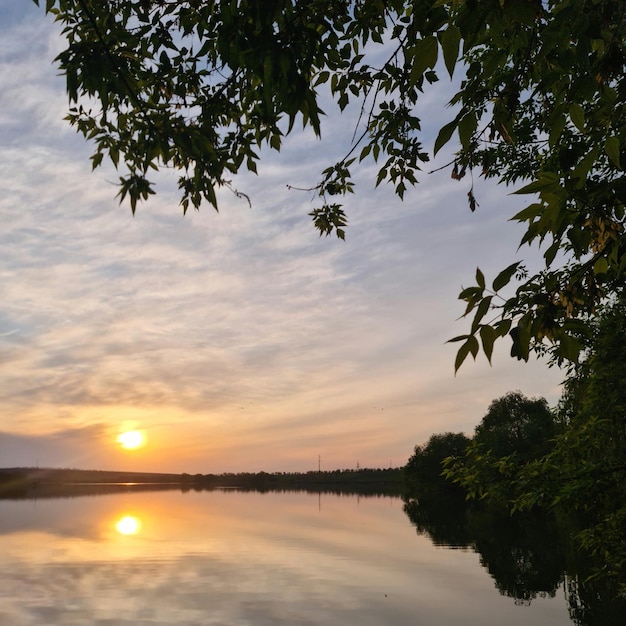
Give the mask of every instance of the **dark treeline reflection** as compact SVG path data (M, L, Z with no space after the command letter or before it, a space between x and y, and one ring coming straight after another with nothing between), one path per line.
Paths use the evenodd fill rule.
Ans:
M309 487L288 487L280 488L245 486L205 486L182 484L120 483L118 484L50 484L25 487L21 486L0 491L0 500L28 500L64 498L74 498L113 495L123 493L132 493L166 491L178 491L182 493L220 491L266 493L294 493L303 492L324 495L331 495L349 497L398 498L399 494L392 490L384 491L368 485L348 487L329 486Z
M179 484L134 483L88 484L51 484L20 484L4 486L0 489L0 500L34 500L52 498L77 498L89 496L96 496L113 495L123 493L132 493L177 490L184 490Z
M573 521L562 519L547 513L518 513L512 515L506 510L474 503L468 503L461 497L431 495L421 500L405 498L404 510L419 534L427 535L437 545L453 548L470 549L478 553L482 564L492 577L500 593L513 599L518 604L529 604L537 597L554 597L558 592L564 594L572 622L578 626L623 626L626 613L626 602L617 599L615 590L589 578L588 566L574 553L567 539L574 530Z

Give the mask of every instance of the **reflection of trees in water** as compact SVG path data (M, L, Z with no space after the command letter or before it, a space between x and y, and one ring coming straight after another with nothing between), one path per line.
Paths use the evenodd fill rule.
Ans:
M434 497L428 499L426 504L424 499L413 499L405 501L404 510L419 534L428 535L435 545L456 548L474 548L472 536L470 532L467 517L467 506L463 498L440 498Z
M507 512L497 510L492 507L469 507L462 498L434 498L408 501L404 509L419 533L428 535L436 545L472 548L480 554L480 561L494 579L497 588L502 594L513 598L520 603L529 603L538 596L554 596L563 579L563 560L556 530L548 521L537 516L510 516Z
M615 600L613 589L608 589L606 585L590 584L583 584L580 577L565 577L565 589L569 613L574 623L581 626L622 626L626 621L626 602Z
M480 555L480 562L494 579L496 587L501 594L513 598L517 604L530 604L536 597L554 597L558 589L563 586L570 616L574 624L581 626L623 626L626 612L626 602L615 599L615 590L593 581L582 582L588 577L588 567L576 557L565 538L570 535L563 521L555 516L543 513L528 513L510 515L507 511L474 503L468 504L461 498L430 496L426 498L405 500L404 510L419 534L428 535L435 545L457 548L471 548Z
M468 512L470 531L475 538L475 547L480 556L480 561L494 579L497 588L501 594L514 598L519 604L528 604L537 597L553 597L563 580L564 562L564 555L560 540L560 535L555 521L545 514L519 514L511 515L506 511L487 507L483 508L471 508Z

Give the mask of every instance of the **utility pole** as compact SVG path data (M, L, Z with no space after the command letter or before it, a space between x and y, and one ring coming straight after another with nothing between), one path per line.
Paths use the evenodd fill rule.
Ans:
M318 454L318 473L321 473L321 454Z

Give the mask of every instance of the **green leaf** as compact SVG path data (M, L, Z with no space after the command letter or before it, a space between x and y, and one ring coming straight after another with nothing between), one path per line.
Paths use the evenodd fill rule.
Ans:
M521 222L526 221L533 221L536 217L540 215L543 210L543 204L539 203L533 203L509 219L513 222L513 220Z
M276 134L272 134L270 138L270 145L274 150L279 151L280 151L281 144L281 140L280 135Z
M540 172L537 180L513 192L513 194L526 194L535 193L554 186L559 186L560 178L555 172Z
M377 143L373 145L372 151L375 162L377 163L380 152L380 145L381 144Z
M493 291L497 292L508 284L520 265L520 261L512 264L503 270L497 275L492 284Z
M457 298L463 300L474 299L482 297L482 289L478 287L469 287L463 289Z
M557 354L564 359L571 362L577 362L580 353L582 348L581 344L579 340L567 334L563 334L560 338Z
M474 359L475 359L479 349L478 341L476 337L472 335L470 335L467 340L460 348L457 353L455 361L455 375L465 360L467 356L471 353Z
M458 342L466 340L469 336L470 335L459 335L461 336L457 336L447 341L446 343L451 343Z
M550 147L554 147L557 143L566 125L566 117L563 113L562 115L558 116L554 122L550 126L549 143Z
M315 82L316 86L327 82L330 76L330 72L328 71L323 71L319 73Z
M473 335L468 339L468 343L470 344L469 350L475 360L479 350L479 346L478 339L474 336Z
M435 142L433 152L435 156L441 148L449 141L454 131L457 128L458 122L457 118L442 127L439 132Z
M273 95L273 74L274 70L272 58L270 55L266 55L263 61L263 92L266 106L270 109Z
M91 156L92 164L92 170L101 165L101 163L103 159L104 154L101 152L97 152Z
M422 77L426 69L433 68L437 61L439 44L435 36L431 35L417 41L411 49L410 55L411 69L409 80L409 87L415 87Z
M569 112L570 118L573 123L580 132L584 133L585 129L585 113L583 108L580 104L575 102L571 104L569 108Z
M528 361L529 357L531 333L530 325L525 316L520 321L517 326L510 330L509 334L513 342L511 349L511 356L521 360Z
M494 329L499 337L503 337L508 334L511 327L512 323L511 319L505 318L497 322Z
M607 273L608 268L608 263L606 257L600 257L595 261L593 269L595 275Z
M488 311L491 305L492 296L488 296L482 299L476 311L474 318L472 322L471 331L473 333L477 331L480 325L481 320Z
M561 247L561 243L557 240L550 246L548 248L544 253L544 257L546 265L548 268L552 263L557 254Z
M468 149L471 140L477 128L477 119L474 112L471 111L462 117L458 125L458 130L459 138L463 148Z
M256 174L257 172L257 168L256 163L254 159L250 157L248 157L246 161L246 166L248 170Z
M372 144L368 144L363 147L359 156L359 161L361 161L367 157L370 153L372 148Z
M477 267L476 274L476 279L477 285L482 289L486 288L485 287L485 280L483 272L478 268Z
M583 188L597 158L601 147L596 146L576 165L571 175L573 179L578 179L575 186L576 189L581 189Z
M494 343L498 336L498 334L491 325L483 325L480 329L480 334L483 350L490 364L492 356Z
M613 136L606 139L605 146L605 150L608 156L611 161L617 168L621 169L620 160L620 142L618 137Z
M459 51L459 46L461 39L461 33L457 26L451 23L448 28L441 33L441 44L443 52L445 65L451 78L452 78L457 60Z

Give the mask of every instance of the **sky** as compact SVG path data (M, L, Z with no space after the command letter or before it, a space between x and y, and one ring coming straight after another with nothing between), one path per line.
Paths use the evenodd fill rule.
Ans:
M323 124L321 142L305 131L291 136L280 153L264 152L257 174L238 175L232 183L251 198L252 207L229 192L219 193L220 213L207 206L183 216L173 171L153 175L157 194L138 206L136 216L115 198L119 174L109 165L91 172L92 147L63 120L68 108L64 82L52 60L64 47L57 25L29 0L4 0L0 11L0 467L27 466L207 473L238 471L305 471L316 469L401 466L432 434L450 431L471 434L493 400L513 390L557 403L564 373L541 361L519 362L510 358L508 344L497 345L491 367L483 355L454 374L455 345L445 341L468 330L458 292L473 282L477 265L490 277L518 259L539 268L539 250L517 247L524 231L508 219L524 205L509 189L474 178L474 190L480 207L472 214L467 205L468 180L452 181L448 170L427 174L451 157L443 151L428 165L402 203L387 186L374 189L376 167L365 163L358 174L356 195L346 200L349 222L346 241L319 237L310 220L311 194L287 189L315 185L322 169L340 158L351 140L357 111L328 115ZM451 83L444 81L422 101L425 145L432 146L437 130L454 116L444 105L453 93ZM146 446L134 451L123 450L115 439L129 428L146 432Z

